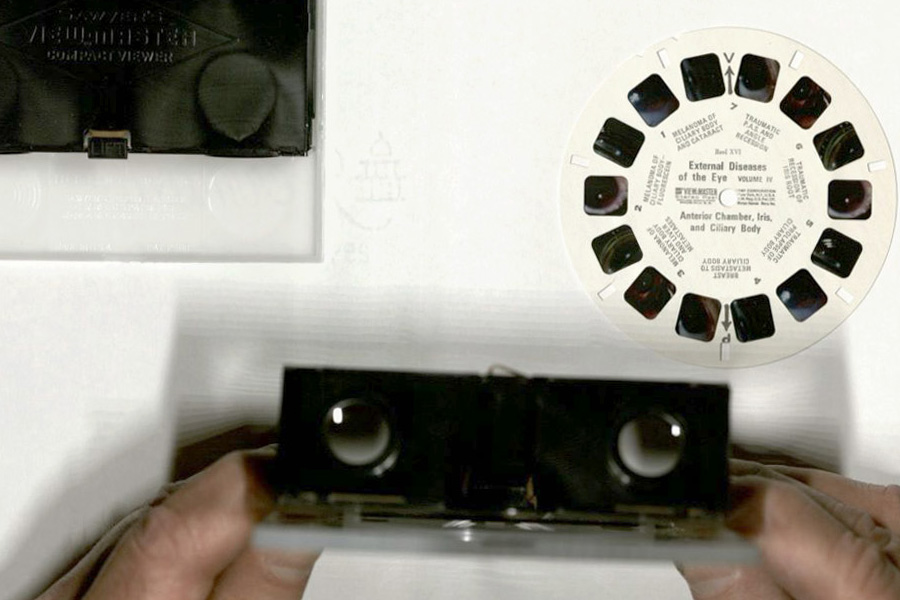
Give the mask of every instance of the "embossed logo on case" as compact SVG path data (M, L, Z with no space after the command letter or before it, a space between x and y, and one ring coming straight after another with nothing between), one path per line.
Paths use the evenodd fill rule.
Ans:
M91 81L106 78L115 74L120 81L134 79L161 68L165 68L236 40L231 37L190 21L180 14L148 2L136 1L125 7L102 8L102 4L85 0L75 0L63 3L0 27L0 42L41 63L54 66L79 79Z

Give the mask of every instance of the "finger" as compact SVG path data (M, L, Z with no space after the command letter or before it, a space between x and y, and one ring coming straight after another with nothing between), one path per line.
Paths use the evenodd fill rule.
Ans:
M247 546L255 523L271 510L275 500L260 474L265 464L274 455L257 453L231 453L187 482L177 491L153 508L123 537L87 594L84 600L108 600L126 598L133 600L205 600L211 591L216 577L243 552Z
M734 461L731 470L732 474L755 475L787 483L796 486L807 494L833 516L859 536L869 539L878 546L894 565L900 567L900 537L889 529L882 526L865 510L846 503L803 482L782 473L780 467L774 467L746 461Z
M248 548L229 566L216 583L210 600L232 600L242 598L258 598L268 600L297 600L302 596L318 556L318 553L308 553L277 551Z
M764 564L774 581L790 595L798 600L853 598L866 598L870 600L895 600L900 594L900 573L873 541L856 535L798 487L787 483L757 476L736 477L731 486L738 500L736 508L728 515L727 522L732 529L756 541Z
M86 592L89 586L93 581L119 541L132 525L146 514L148 507L143 507L132 512L117 523L78 561L76 565L40 595L36 600L69 600L80 599ZM184 482L174 482L163 486L156 498L149 503L150 507L160 504L169 496L183 486Z
M890 529L896 533L900 533L900 486L895 485L885 486L861 482L821 470L785 467L772 467L777 472L792 478L833 497L848 505L854 506L868 513L881 525Z
M791 600L790 596L777 585L762 567L719 567L697 566L682 566L678 568L686 581L694 600L749 600L753 599L778 600Z
M143 508L131 513L107 532L73 568L38 597L36 600L76 600L82 597L104 562L120 539L133 524L144 515L147 509Z

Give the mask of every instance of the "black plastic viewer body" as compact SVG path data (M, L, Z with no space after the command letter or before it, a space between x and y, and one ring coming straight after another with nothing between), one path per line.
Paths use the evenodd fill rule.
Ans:
M493 377L308 369L285 370L277 479L289 513L310 514L352 504L369 516L451 519L634 522L647 515L675 519L692 515L719 515L726 508L728 483L728 390L725 386L512 377Z
M85 152L97 158L123 158L130 152L196 153L229 156L305 155L310 147L310 25L309 2L297 0L153 0L6 1L0 5L0 152L13 153L34 151Z

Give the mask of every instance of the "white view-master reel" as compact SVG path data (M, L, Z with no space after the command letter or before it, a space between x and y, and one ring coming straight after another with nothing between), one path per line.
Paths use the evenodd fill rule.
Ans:
M561 187L563 229L570 255L583 284L613 322L635 339L670 357L705 366L739 367L763 364L794 354L828 334L852 312L870 289L885 260L894 228L897 198L894 167L886 137L873 111L853 84L832 64L812 50L788 38L756 30L719 28L689 33L657 45L624 64L596 91L577 123L566 150Z

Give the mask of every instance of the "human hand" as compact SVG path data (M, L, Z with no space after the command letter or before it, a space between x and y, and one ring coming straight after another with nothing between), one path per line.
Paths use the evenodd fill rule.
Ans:
M733 508L727 518L727 526L757 544L761 557L761 565L752 567L713 567L679 566L696 600L741 600L745 599L786 600L900 600L900 487L866 484L823 471L785 467L771 467L747 461L731 461Z
M265 600L295 600L302 596L318 554L278 552L253 548L249 544L254 525L274 507L274 497L261 475L262 466L275 455L269 450L231 453L199 474L171 488L148 507L134 513L110 531L76 567L40 596L37 600L224 600L250 598Z

